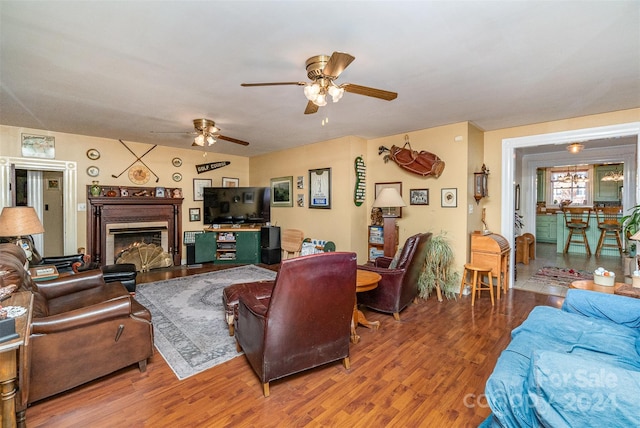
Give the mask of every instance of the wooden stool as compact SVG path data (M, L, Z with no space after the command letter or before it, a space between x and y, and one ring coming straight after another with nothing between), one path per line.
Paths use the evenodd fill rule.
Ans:
M596 257L599 257L603 247L616 248L619 252L620 256L622 256L623 252L620 233L622 229L618 216L618 208L606 207L604 208L598 208L596 211L597 222L599 230L601 231L596 251ZM607 243L605 239L615 239L616 243Z
M474 266L470 264L465 264L461 282L460 293L462 295L465 285L471 285L472 303L474 307L475 299L476 290L479 298L481 290L488 290L490 294L492 306L494 305L494 298L492 280L490 268ZM487 282L482 281L483 276L487 276Z

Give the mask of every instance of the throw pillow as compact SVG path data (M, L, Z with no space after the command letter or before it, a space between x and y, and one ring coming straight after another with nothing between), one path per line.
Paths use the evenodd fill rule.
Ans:
M397 266L400 256L402 252L403 247L399 247L392 260L388 268L391 269L395 269Z

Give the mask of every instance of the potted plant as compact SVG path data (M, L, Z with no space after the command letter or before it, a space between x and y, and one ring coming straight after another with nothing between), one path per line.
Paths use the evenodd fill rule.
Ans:
M622 229L623 235L627 240L639 231L640 231L640 205L635 205L631 210L629 214L621 217L620 221L622 225ZM629 245L629 250L633 246L634 251L636 246L634 243Z
M428 243L428 249L423 270L418 280L419 297L426 299L438 284L447 299L453 298L459 289L460 279L460 274L453 269L454 257L453 251L444 233L432 236Z

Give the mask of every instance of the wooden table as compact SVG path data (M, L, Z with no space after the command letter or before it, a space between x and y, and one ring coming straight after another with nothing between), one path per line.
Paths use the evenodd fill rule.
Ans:
M20 337L1 343L0 344L0 377L1 399L0 407L1 415L2 427L16 427L16 398L17 388L16 384L17 376L17 360L18 352L21 352L21 358L27 357L22 353L27 342L31 323L31 319L33 300L33 296L31 292L16 292L9 299L2 302L2 306L19 306L27 308L27 312L25 314L15 318L15 329Z
M570 284L570 288L580 289L605 293L610 294L614 294L615 290L626 284L617 282L612 286L604 286L598 285L592 280L578 280L574 281Z
M381 276L377 273L365 270L357 269L356 288L356 292L363 292L373 290L378 286L378 282L381 280ZM351 341L358 344L360 337L356 332L358 324L362 325L368 328L378 329L380 325L379 321L371 322L367 320L362 312L358 308L356 298L353 315L351 330Z

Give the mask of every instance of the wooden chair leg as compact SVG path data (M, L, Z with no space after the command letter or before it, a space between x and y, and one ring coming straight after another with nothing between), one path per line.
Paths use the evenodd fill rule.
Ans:
M265 382L267 383L263 383L263 393L264 397L268 397L270 395L269 386L269 382Z
M569 231L569 235L567 238L566 242L563 253L568 253L568 250L572 239L573 231L571 228Z
M138 362L139 370L141 372L146 372L147 364L147 359L145 359L143 360Z
M345 357L343 360L343 364L346 370L350 369L350 361L349 357Z
M400 321L400 316L398 312L394 312L396 313L393 313L393 316L396 321Z

